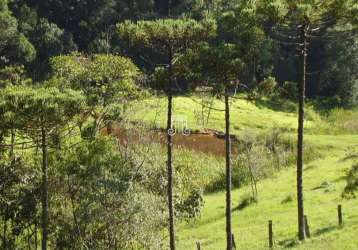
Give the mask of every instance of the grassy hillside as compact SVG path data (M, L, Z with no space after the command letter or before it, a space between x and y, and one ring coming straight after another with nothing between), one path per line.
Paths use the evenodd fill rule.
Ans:
M267 249L268 235L267 226L268 220L273 220L275 244L277 248L304 249L358 249L358 240L356 236L358 228L358 213L357 200L342 200L341 195L345 182L343 178L347 169L351 166L352 160L344 159L347 155L346 147L358 148L358 135L353 136L312 136L311 139L319 144L330 145L331 147L322 159L316 160L305 166L304 182L305 208L311 229L312 238L304 244L299 244L295 239L297 230L296 219L297 211L295 199L295 168L285 169L273 178L267 179L259 183L259 202L241 210L234 210L233 215L233 230L239 249ZM178 234L179 240L179 249L195 249L195 242L200 241L204 249L225 249L225 192L219 192L205 196L205 204L201 218L188 224L184 223L180 225ZM242 196L249 192L249 186L233 191L233 207L236 208ZM337 226L337 204L342 204L345 223L343 229Z
M345 185L344 177L346 172L352 165L354 158L347 157L351 151L358 149L358 133L354 134L358 119L358 111L349 111L335 110L325 117L320 116L310 105L306 111L306 133L305 140L318 148L322 156L318 159L305 166L304 181L305 210L309 220L312 237L303 244L296 240L297 225L296 190L296 174L294 166L281 171L271 178L261 181L258 186L259 196L259 202L241 210L236 209L239 203L245 195L250 192L250 187L247 186L233 191L233 232L239 249L268 249L268 234L267 226L268 220L273 220L274 230L274 238L276 249L284 248L297 249L353 249L358 249L358 211L357 200L342 200L341 194ZM289 102L272 101L264 100L256 103L241 99L234 99L231 106L232 128L232 134L240 135L248 130L259 131L276 127L288 129L291 133L295 132L297 122L295 105ZM200 241L203 249L225 249L225 191L205 195L205 203L201 217L188 223L180 223L177 234L179 249L196 249L196 241ZM198 119L202 113L202 104L203 99L199 96L174 97L174 115L188 121L188 125L193 131L205 128L224 131L224 121L223 102L217 99L213 100L213 106L208 124L201 124ZM166 123L166 97L159 98L149 98L137 104L131 112L131 119L164 128ZM339 229L337 219L337 204L342 204L344 216L344 227ZM204 171L210 171L206 165L201 174L205 175ZM211 99L205 99L207 105Z
M294 104L287 102L276 102L262 101L258 103L250 102L244 99L233 99L231 107L232 127L232 133L237 134L242 130L249 128L252 129L265 129L275 127L287 128L292 130L296 128L297 121L296 117ZM200 124L199 118L202 110L202 98L198 96L178 96L174 98L174 116L186 119L189 127L193 130L200 130L204 127L224 131L224 102L218 99L213 99L213 105L208 124ZM158 127L164 128L166 123L166 97L152 97L139 102L133 108L133 113L131 113L131 119L138 121L144 121L151 124L155 122ZM314 123L311 121L306 121L306 128L312 127ZM210 99L206 97L206 100L210 102ZM309 112L312 113L311 109Z

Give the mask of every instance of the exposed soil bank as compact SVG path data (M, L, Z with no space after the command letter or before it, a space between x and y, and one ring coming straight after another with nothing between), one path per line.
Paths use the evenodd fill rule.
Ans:
M218 156L225 156L225 143L224 136L220 133L216 131L212 130L200 132L192 132L188 134L179 133L173 134L173 143L175 147L179 148L183 148L200 152L208 154L212 154ZM165 145L167 138L167 133L164 131L149 131L144 132L139 130L127 130L117 125L112 125L108 132L108 130L103 128L102 133L105 134L111 134L115 136L120 140L121 144L134 143L134 144L139 143L145 144L152 143L159 143ZM233 153L235 153L235 147L233 147Z

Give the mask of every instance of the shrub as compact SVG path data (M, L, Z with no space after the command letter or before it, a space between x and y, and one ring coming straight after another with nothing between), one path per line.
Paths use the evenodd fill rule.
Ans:
M294 99L298 98L297 97L298 87L297 89L298 84L296 82L286 81L285 81L283 85L281 87L279 91L281 96L285 98Z
M260 93L261 93L266 96L270 96L270 95L274 94L275 88L276 90L277 84L276 79L273 77L270 77L266 78L262 81L259 84L259 89Z
M290 194L291 195L287 195L281 202L281 204L285 204L293 201L294 200L294 196Z
M358 189L358 163L355 163L352 167L347 173L346 178L347 183L342 194L343 197L346 198L355 198L356 196L356 194L355 194Z
M254 204L258 203L258 201L257 197L255 197L249 194L245 194L241 199L237 207L238 210L242 210L242 209L246 208L251 205Z
M259 180L273 176L280 169L296 164L296 143L294 139L286 134L286 130L277 128L270 130L270 131L257 134L253 132L247 131L244 132L235 146L238 147L238 152L240 152L234 160L233 165L232 182L234 187L240 187L243 185L251 184L253 190L252 195L257 196L256 185ZM305 143L305 149L304 160L306 163L320 156L320 155L312 145ZM216 190L225 188L225 175L221 174L210 186L210 191L216 191Z

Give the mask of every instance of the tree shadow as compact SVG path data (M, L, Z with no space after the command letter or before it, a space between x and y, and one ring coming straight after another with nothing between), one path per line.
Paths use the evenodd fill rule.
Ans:
M338 229L338 226L330 226L323 228L319 229L314 232L314 236L319 236L323 234L328 233L334 230Z
M341 176L333 180L334 184L335 183L346 180L346 176Z
M349 160L353 160L358 159L358 154L351 154L341 159L340 162L343 162Z
M272 98L268 99L260 99L254 100L255 105L259 107L263 107L268 108L275 111L284 111L289 112L291 113L296 111L296 105L292 102L283 99L275 98L276 99Z
M292 248L298 245L299 243L298 239L296 238L290 238L288 239L282 240L278 242L278 245L282 247L283 248Z

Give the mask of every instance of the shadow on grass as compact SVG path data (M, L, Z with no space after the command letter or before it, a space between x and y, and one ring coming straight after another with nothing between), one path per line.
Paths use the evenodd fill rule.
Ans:
M265 107L275 111L284 111L289 112L291 113L296 111L296 105L292 102L282 99L276 98L278 99L274 99L272 98L270 99L258 99L254 101L255 105L259 107Z
M282 240L278 242L278 245L284 248L292 248L296 246L300 243L297 238L292 238L288 239Z
M346 180L346 176L341 176L332 181L335 183L339 182L344 181Z
M291 248L295 247L300 244L302 243L295 237L296 238L291 238L279 241L278 244L280 246L283 248ZM323 234L331 232L340 228L341 227L335 226L329 226L317 230L314 232L312 236L314 236L314 237L323 235Z
M307 171L310 170L317 168L317 166L315 165L309 165L303 169Z
M339 229L339 227L337 226L330 226L326 227L316 230L313 235L315 236L319 236L323 234L328 233L334 230Z
M340 160L342 162L349 160L353 160L358 159L358 154L351 154L345 157Z
M242 210L248 207L258 203L258 201L256 197L246 196L244 197L243 197L239 204L234 208L232 210L233 212L238 210Z

